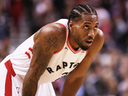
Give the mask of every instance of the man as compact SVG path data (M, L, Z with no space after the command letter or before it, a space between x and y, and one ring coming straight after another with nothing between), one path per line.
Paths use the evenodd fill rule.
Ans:
M55 80L64 76L68 75L68 76L64 84L62 92L62 96L75 96L76 93L84 81L85 75L94 57L99 51L102 47L104 42L104 37L103 32L99 29L98 28L98 17L96 11L89 5L83 4L79 4L72 9L68 20L66 19L61 19L55 22L48 24L44 26L24 42L11 54L4 59L0 65L0 71L1 69L0 78L0 96L13 96L54 96L55 94L53 90L52 86L50 82L55 81Z

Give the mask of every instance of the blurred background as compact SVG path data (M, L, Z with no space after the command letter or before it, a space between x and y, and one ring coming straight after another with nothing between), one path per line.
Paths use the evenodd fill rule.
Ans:
M69 14L69 13L74 6L80 3L84 3L89 4L96 9L97 12L99 17L99 28L104 32L105 36L105 42L103 47L99 53L97 54L92 63L86 75L85 80L79 91L78 91L76 96L128 96L128 0L0 0L0 61L4 59L7 55L13 52L17 46L21 43L27 38L34 33L45 24L50 23L57 20L61 18L68 18ZM64 77L54 82L53 83L54 88L57 95L58 96L60 95L64 81L65 81L66 77Z

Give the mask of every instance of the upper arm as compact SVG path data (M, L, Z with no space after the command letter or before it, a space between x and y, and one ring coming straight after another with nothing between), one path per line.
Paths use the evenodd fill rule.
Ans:
M69 75L69 79L70 77L75 79L76 78L85 76L86 73L88 69L91 64L94 57L100 50L102 47L104 43L104 36L103 32L99 29L98 28L98 32L93 42L88 51L88 53L77 67L76 69L72 71Z
M48 63L50 60L55 51L56 51L62 48L63 45L65 41L65 29L61 26L57 24L51 24L47 25L41 28L40 31L39 31L35 41L34 40L33 52L33 56L31 61L29 70L27 74L27 75L31 77L37 81L38 81L41 75L42 75L46 68L48 64Z

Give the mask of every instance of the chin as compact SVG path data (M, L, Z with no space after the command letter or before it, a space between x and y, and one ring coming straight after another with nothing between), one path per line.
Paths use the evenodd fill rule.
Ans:
M88 51L89 47L81 46L80 47L81 49L86 51L87 49Z

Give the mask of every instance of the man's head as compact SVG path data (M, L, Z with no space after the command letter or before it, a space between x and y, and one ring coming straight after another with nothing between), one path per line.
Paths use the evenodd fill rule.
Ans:
M90 47L97 33L98 23L98 18L97 13L94 8L93 9L90 5L86 4L79 4L73 8L70 13L68 24L69 26L70 36L71 36L70 38L74 37L73 38L76 43L76 45L73 41L72 46L73 44L75 45L71 47L77 48L75 47L80 47L81 49L86 50ZM77 45L79 46L76 46Z

